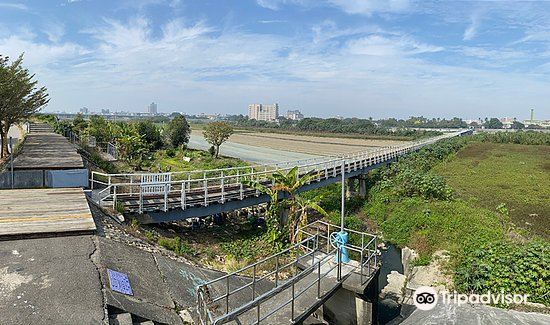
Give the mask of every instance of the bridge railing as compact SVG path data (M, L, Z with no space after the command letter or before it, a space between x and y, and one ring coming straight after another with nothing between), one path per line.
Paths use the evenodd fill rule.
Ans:
M444 138L457 135L456 134L439 136L434 138L412 142L397 146L392 146L334 157L334 156L317 158L273 164L257 165L220 169L164 173L111 174L91 172L91 190L98 189L94 194L100 204L111 204L115 208L118 199L124 202L132 202L134 212L141 213L145 210L165 210L176 208L185 209L192 206L206 206L213 203L223 203L229 200L242 199L253 195L257 196L261 194L246 187L243 182L249 180L260 182L269 186L269 176L276 171L286 172L297 165L300 174L311 172L317 173L317 181L341 175L342 169L341 165L344 163L346 173L387 161L420 148ZM150 181L157 178L155 182Z
M321 221L317 221L297 231L299 238L297 243L282 251L234 272L197 286L197 298L198 312L202 324L221 324L229 322L246 313L247 319L256 324L267 322L269 317L286 307L290 319L294 320L303 311L297 310L297 300L308 292L314 292L318 300L329 291L326 287L333 287L353 273L361 275L361 285L367 281L377 269L376 235L345 229L351 235L357 237L345 247L359 254L351 255L358 258L343 264L341 251L329 244L331 231L339 231L340 227ZM267 309L263 305L285 291L276 302L270 302ZM334 256L338 257L333 261Z

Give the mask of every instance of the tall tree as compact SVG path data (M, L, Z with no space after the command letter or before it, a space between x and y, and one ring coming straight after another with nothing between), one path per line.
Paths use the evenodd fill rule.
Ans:
M174 147L182 147L186 145L189 141L189 137L191 132L190 127L187 121L183 115L177 114L168 124L166 128L166 136L169 143Z
M20 122L37 112L49 102L49 98L46 87L38 87L38 82L34 79L35 75L30 73L27 69L22 67L23 59L23 53L16 60L10 63L8 57L0 55L0 138L2 145L2 149L0 153L0 157L4 157L8 155L8 143L7 135L10 128L13 124Z
M207 142L211 144L215 147L215 158L218 158L219 152L219 147L226 141L227 141L234 131L231 125L227 123L223 122L212 122L205 127L203 131L203 135Z
M154 150L162 149L163 143L160 130L155 123L151 120L144 120L137 123L136 128L138 133L143 136L143 140Z

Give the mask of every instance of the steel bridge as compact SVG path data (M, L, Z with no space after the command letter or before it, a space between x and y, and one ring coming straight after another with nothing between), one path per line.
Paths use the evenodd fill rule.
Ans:
M397 146L390 146L377 149L337 156L331 156L288 162L221 169L163 173L108 174L92 171L91 178L92 197L99 205L122 209L127 213L136 214L142 223L155 223L179 220L191 217L200 217L256 205L270 201L268 196L244 185L245 181L257 181L269 186L271 181L269 176L276 171L287 171L296 166L300 175L312 171L317 177L300 190L307 191L339 181L343 172L345 178L354 177L391 162L402 156L443 139L459 136L469 133L469 129L423 140L411 142Z
M377 238L373 235L345 228L351 239L345 246L352 258L349 262L342 262L341 250L331 245L330 238L331 232L342 230L339 226L320 221L316 221L297 231L299 242L283 251L234 272L198 286L197 291L198 312L202 324L222 324L226 323L243 324L281 324L300 323L305 320L333 295L335 291L344 286L353 290L357 293L362 293L377 273L380 265L377 254Z

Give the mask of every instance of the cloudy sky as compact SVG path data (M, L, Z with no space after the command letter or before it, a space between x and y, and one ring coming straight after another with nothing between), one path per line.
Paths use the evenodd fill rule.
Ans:
M310 116L407 117L413 115L472 118L490 116L514 116L522 119L528 117L530 108L534 108L538 118L550 118L550 2L478 1L346 0L145 0L108 1L90 0L38 0L34 1L0 0L0 54L13 57L25 51L25 63L49 90L52 99L46 110L76 111L83 106L95 109L142 111L151 100L157 102L161 112L182 111L189 113L246 113L246 104L254 102L278 102L283 110L298 108Z

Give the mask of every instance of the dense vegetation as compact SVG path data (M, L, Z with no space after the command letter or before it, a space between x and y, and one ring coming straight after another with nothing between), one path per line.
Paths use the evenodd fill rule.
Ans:
M203 169L213 169L240 166L245 165L241 160L224 157L218 159L215 154L201 151L188 149L186 146L189 140L191 130L185 117L176 114L165 126L160 126L151 120L139 120L130 122L122 121L117 122L109 121L101 116L91 116L88 121L79 114L72 120L59 121L52 115L38 115L38 119L53 125L55 130L61 133L72 132L80 138L83 149L81 153L101 169L108 172L128 172L134 170L145 170L155 172L180 171ZM108 142L116 146L119 160L115 163L110 163L104 160L99 151L86 145L89 137L95 138L97 147L105 148Z
M420 257L417 263L426 264L430 261L431 254L438 250L450 251L451 256L450 268L455 270L455 286L459 291L484 293L488 290L496 292L519 292L533 295L529 301L549 303L549 273L550 245L548 238L546 220L550 212L550 207L547 202L550 179L548 172L549 147L540 145L549 143L550 134L529 132L487 134L444 140L401 159L397 163L370 173L368 198L365 202L349 199L346 205L348 210L345 224L356 229L379 231L386 240L399 246L408 246L418 250ZM320 197L320 204L329 212L331 221L338 222L338 208L337 185L306 194ZM528 228L518 222L536 208L541 217L528 219L536 225L536 229ZM469 154L472 149L483 149L481 157L474 161L461 161L463 153ZM511 183L508 188L494 188L494 181ZM454 188L457 178L461 182ZM496 147L501 150L489 151ZM484 162L489 156L494 158ZM477 199L472 199L466 193ZM521 216L515 217L521 211Z
M276 130L315 133L330 133L351 135L350 134L373 136L384 136L414 138L414 139L441 134L439 132L422 130L406 129L406 124L401 124L396 126L390 125L384 125L370 119L348 118L344 119L330 118L326 119L318 118L308 118L298 121L294 121L280 118L278 123L254 120L239 115L230 121L238 127L266 129L276 131Z

